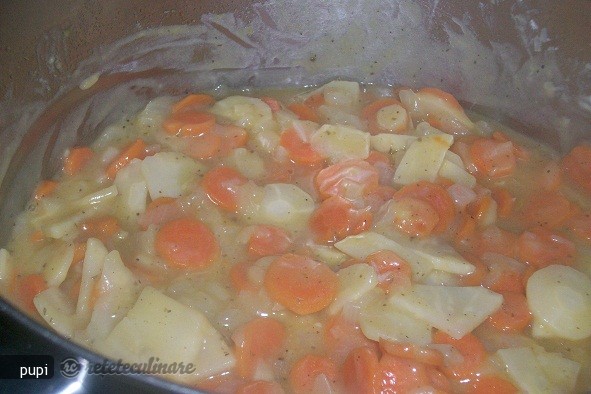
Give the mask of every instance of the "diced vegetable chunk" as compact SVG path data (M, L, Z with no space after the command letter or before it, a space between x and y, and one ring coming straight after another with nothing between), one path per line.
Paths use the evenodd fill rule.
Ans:
M311 142L313 149L329 159L333 163L348 159L364 159L368 157L370 144L370 134L347 126L331 125L326 124L319 129L311 136Z

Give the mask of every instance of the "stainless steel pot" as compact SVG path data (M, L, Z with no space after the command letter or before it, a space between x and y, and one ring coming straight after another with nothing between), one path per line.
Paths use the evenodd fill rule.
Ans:
M7 241L16 213L22 210L36 182L56 171L62 151L77 141L90 141L103 126L125 115L130 100L138 105L157 94L207 88L219 89L294 84L317 84L339 76L367 83L419 86L432 85L451 92L472 108L545 141L564 151L591 133L591 2L579 0L557 2L546 0L468 2L461 0L396 0L380 2L370 0L302 1L127 1L57 0L50 2L0 1L0 246ZM5 300L0 300L0 353L15 352L55 354L57 363L67 355L97 362L102 358L61 338L19 312ZM30 386L36 391L54 391L63 384L107 390L126 386L133 390L179 390L183 388L150 376L102 378L88 375L85 379L53 381L50 386ZM93 86L89 82L100 76Z

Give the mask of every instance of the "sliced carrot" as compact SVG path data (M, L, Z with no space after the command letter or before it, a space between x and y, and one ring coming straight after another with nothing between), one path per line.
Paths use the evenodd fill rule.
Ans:
M552 229L559 227L577 213L577 207L559 192L551 193L533 193L526 202L521 213L523 222L526 228L542 227Z
M298 394L302 393L312 393L314 388L315 382L318 376L323 375L331 382L336 383L338 376L338 370L335 364L330 359L317 355L309 354L295 362L289 374L289 378L290 386L294 393Z
M238 394L284 394L285 392L279 384L275 382L266 381L262 380L258 380L254 381L245 383L238 387L235 393Z
M468 214L464 213L465 214L460 214L459 219L454 238L454 243L459 244L467 240L473 236L476 230L477 226L477 221Z
M39 274L30 274L22 277L16 277L15 282L15 289L14 293L16 296L18 303L25 309L30 312L35 312L36 308L33 301L36 295L48 288L48 286L43 276Z
M293 103L288 106L288 109L298 116L299 120L304 120L311 121L316 123L320 123L320 118L316 111L305 103Z
M155 240L155 249L158 255L164 259L169 266L176 268L202 270L210 266L219 254L219 245L217 239L209 228L197 219L177 219L167 223L157 232Z
M471 264L475 266L475 270L472 273L460 276L460 284L463 286L480 286L486 276L487 272L487 268L485 264L478 260L473 258L469 258L471 259L467 259Z
M387 250L382 250L373 253L367 256L364 261L375 269L378 276L378 286L383 289L387 293L392 289L400 290L409 288L411 286L412 270L409 263L393 251Z
M248 271L252 264L247 262L240 262L233 265L230 269L229 278L230 276L230 282L232 286L236 292L247 291L255 291L259 288L249 279Z
M253 227L253 231L249 239L247 245L248 252L253 255L259 257L282 254L286 252L292 244L288 233L284 230L275 226L265 225L258 225Z
M575 147L563 158L561 165L562 168L570 180L579 187L585 190L589 193L591 193L591 144L582 144Z
M82 239L96 238L104 242L106 242L116 235L121 229L116 218L112 216L106 216L102 217L87 220L81 223L79 227L81 233Z
M44 180L39 183L34 193L34 199L38 201L39 200L52 194L55 190L57 188L58 182L51 180Z
M335 298L339 284L337 275L325 264L314 260L308 257L292 254L286 254L272 261L264 277L264 286L271 299L279 303L288 309L300 315L315 313L327 307Z
M530 323L532 319L532 316L528 306L526 297L523 293L505 292L503 295L503 303L500 309L496 312L489 316L488 320L491 325L497 329L502 331L519 332L523 331Z
M408 393L429 385L430 381L426 366L425 365L409 359L392 356L386 353L381 358L379 362L379 368L377 376L378 388L378 393Z
M479 138L472 143L469 152L471 160L474 164L477 170L477 174L485 177L498 178L510 175L514 172L516 165L516 161L512 142L498 142L492 139L486 138Z
M202 185L206 193L210 200L224 210L231 212L235 212L238 208L238 187L248 182L248 179L237 171L229 167L219 166L206 173L202 180Z
M169 134L181 137L187 137L192 136L197 137L209 133L214 129L216 121L215 116L212 114L207 112L189 111L172 113L168 118L164 120L163 125L164 130Z
M30 242L35 243L39 243L45 240L45 236L42 230L36 230L31 233L29 237Z
M270 107L272 112L276 112L282 109L281 104L278 100L277 100L271 97L265 96L264 96L260 99L264 102Z
M568 225L569 230L578 238L583 241L591 241L591 213L587 213L578 215L569 220Z
M141 139L137 139L137 140L125 147L120 153L114 160L110 162L106 169L106 173L109 179L114 179L117 172L122 168L126 166L134 159L141 159L145 158L148 154L146 150L146 146L145 142Z
M445 360L445 365L441 368L445 375L453 379L458 380L467 378L477 371L477 370L485 360L487 356L487 352L481 341L474 335L470 333L459 339L455 339L442 331L436 331L433 338L434 343L451 345L462 355L461 359L455 360Z
M362 160L353 159L349 160L345 160L336 164L328 166L319 171L316 177L315 182L318 190L322 198L326 198L337 195L351 199L355 199L370 193L378 188L379 180L379 175L377 170L370 164Z
M309 222L314 238L319 243L333 243L346 237L346 236L358 234L367 229L371 226L372 218L372 214L367 209L357 210L352 202L339 196L333 196L323 201L317 209L313 212Z
M196 159L203 160L210 159L221 154L223 142L223 138L214 133L209 133L201 135L186 138L187 145L185 153L189 156Z
M73 265L75 265L83 262L85 257L87 244L85 243L87 242L80 242L82 243L77 243L74 250L74 254L72 262Z
M343 365L343 381L347 393L356 394L361 393L368 394L379 393L378 388L377 375L379 368L378 356L375 350L367 347L360 347L351 351L347 357Z
M466 207L466 211L470 216L471 218L475 219L477 223L482 227L491 213L495 214L493 210L495 201L489 194L484 194L479 196L473 201L469 203Z
M268 361L277 356L280 352L286 338L286 330L283 324L276 319L257 317L239 328L233 333L232 338L235 346L236 366L236 370L240 377L249 379L253 377L259 362L264 361Z
M544 229L539 229L522 233L517 242L517 256L519 260L538 268L542 268L554 264L571 265L576 257L577 252L573 242L562 236Z
M447 230L455 216L455 206L451 197L445 188L437 184L426 181L419 181L417 183L406 185L396 193L393 197L396 201L406 197L417 198L423 200L432 205L435 209L439 217L437 224L433 229L433 233L441 233Z
M398 342L391 341L384 339L380 339L380 348L383 352L393 356L413 360L420 363L438 367L442 366L444 363L444 358L442 353L434 349L425 348L412 343Z
M366 347L375 352L378 350L377 343L367 338L360 329L359 325L342 315L342 313L329 318L324 326L323 337L327 356L337 364L341 365L342 363L352 350L362 347Z
M160 197L150 202L147 207L145 212L138 217L138 223L143 230L147 229L151 225L155 225L159 226L164 223L182 217L184 214L182 208L175 198L169 197Z
M497 212L499 217L506 218L510 216L513 210L515 204L516 198L506 189L501 187L493 190L492 193L492 197L497 204Z
M215 103L215 99L211 95L205 94L189 94L179 101L172 106L171 111L173 113L177 113L183 111L189 111L202 110L209 106L213 105Z
M482 281L482 285L495 292L503 293L508 292L525 293L525 288L522 279L525 266L521 267L518 262L512 260L513 265L508 261L498 258L486 263L486 274Z
M305 100L304 101L305 104L315 110L319 107L325 103L325 101L323 93L318 93L311 95Z
M474 241L476 250L479 255L487 252L498 253L510 257L514 257L518 236L513 233L495 226L488 226L475 234Z
M393 211L393 223L396 228L412 237L426 237L430 235L438 224L440 219L438 214L433 206L428 202L422 199L410 197L397 198Z
M467 394L515 394L520 391L508 380L499 376L493 375L482 375L474 379L473 379L467 384L466 391Z
M70 150L68 156L65 158L63 166L63 171L67 176L72 176L80 172L85 165L91 160L94 155L93 151L88 147L75 147Z
M289 129L282 132L280 138L280 145L287 150L289 159L299 164L306 165L316 165L322 163L324 159L321 154L314 150L310 143L303 141L295 130Z

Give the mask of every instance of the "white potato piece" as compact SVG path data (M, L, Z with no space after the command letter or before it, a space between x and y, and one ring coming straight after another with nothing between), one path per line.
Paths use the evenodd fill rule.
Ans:
M141 167L141 171L146 181L151 200L161 197L169 197L176 198L181 196L191 185L197 174L204 171L205 167L191 158L176 152L159 152L152 156L146 157L142 162Z
M439 128L446 133L460 135L466 134L473 130L474 124L466 115L461 107L454 98L447 99L429 90L424 89L416 93L411 90L401 90L399 94L400 100L402 104L408 111L412 119L416 121L427 120L437 122Z
M332 124L337 125L341 125L359 129L363 128L363 125L359 117L346 110L341 107L337 107L329 105L320 105L317 111L324 123Z
M513 348L500 349L496 353L507 372L522 391L529 393L537 393L544 394L570 392L576 381L580 366L575 362L565 359L561 355L554 353L546 353L543 349L539 348L533 349L529 347L519 347Z
M314 199L307 193L298 187L292 184L284 184L279 183L265 185L263 189L263 195L258 212L257 217L253 217L253 220L261 224L268 224L277 226L288 230L299 229L306 226L309 218L315 207Z
M94 287L99 279L98 275L102 272L104 261L108 251L101 241L95 238L89 238L86 243L86 249L83 264L81 282L76 309L76 313L81 316L89 315L89 300Z
M443 331L454 338L458 339L470 332L484 321L490 315L500 308L504 297L481 286L469 287L434 286L416 284L410 290L391 295L390 301L400 308L427 322L431 325Z
M545 328L545 332L553 336L573 340L579 340L591 336L591 279L583 273L571 267L560 265L551 265L537 271L529 278L526 289L528 304L534 318L534 324L540 324Z
M75 309L70 299L57 287L49 287L49 288L37 294L33 300L35 307L41 316L55 331L69 339L73 336L74 330L78 328L78 323L74 313Z
M365 336L371 340L378 341L382 338L392 341L410 342L422 346L429 344L432 338L432 326L424 320L416 317L384 298L377 298L361 309L359 320L360 327Z
M123 210L124 216L130 217L134 217L141 213L145 212L148 193L147 184L142 173L142 161L135 159L130 163L118 171L115 178L114 183L119 193L119 198Z
M322 245L318 245L313 243L307 243L306 246L310 251L312 255L315 259L325 263L330 266L335 266L343 262L349 257L337 249L333 246Z
M0 283L4 284L9 282L12 278L13 274L13 269L11 260L9 252L6 249L2 248L0 250Z
M62 241L56 240L57 244L53 249L52 256L45 262L45 266L43 270L43 276L49 287L57 287L64 281L72 263L74 255L74 244L68 244Z
M403 245L414 250L417 255L429 261L432 265L434 269L453 274L464 275L471 274L475 269L474 265L465 260L453 247L439 239L435 238L429 238L422 240L417 239L405 242L401 240Z
M311 137L310 143L314 149L322 155L329 158L332 163L334 163L348 159L365 159L369 156L370 140L370 134L351 127L326 124L316 131Z
M422 137L413 142L408 148L395 172L393 181L395 184L404 185L417 182L421 180L425 180L433 182L437 177L446 153L453 142L453 136L445 134L435 134Z
M256 98L241 96L230 96L215 103L210 110L213 113L228 119L234 124L245 128L250 132L257 133L268 127L273 121L271 108L265 102L260 99Z
M376 122L379 127L385 130L398 131L403 131L407 129L410 122L410 118L406 110L402 106L397 104L393 104L382 108L376 113Z
M231 161L239 172L247 178L255 180L263 178L265 175L265 169L264 160L256 152L250 151L244 148L237 148L233 150L231 157Z
M339 289L335 299L329 307L328 311L332 314L338 313L346 303L353 301L361 297L376 286L378 282L377 274L374 268L367 264L355 264L337 271L337 275L339 280Z
M439 170L438 175L443 178L445 178L455 183L463 185L469 188L473 188L476 184L476 178L471 174L463 167L452 161L446 158L443 161Z
M351 81L331 81L322 87L323 96L326 103L330 105L339 106L352 106L358 103L360 95L360 88L359 83Z
M206 375L219 373L232 366L234 362L234 358L230 349L205 317L199 312L180 303L151 287L145 287L136 302L126 315L115 327L105 340L105 346L108 353L130 362L146 362L152 357L158 357L160 362L169 364L182 362L186 365L191 364L197 368L193 374L180 374L169 376L179 381L188 382L193 382ZM199 353L206 352L204 357Z
M175 100L175 98L164 96L152 99L138 115L137 118L138 124L148 129L152 129L154 131L158 130L162 124L164 120L170 113L171 107Z
M385 133L382 133L370 136L370 142L371 148L380 152L385 153L393 153L406 150L410 145L418 139L418 137L410 135L405 135Z

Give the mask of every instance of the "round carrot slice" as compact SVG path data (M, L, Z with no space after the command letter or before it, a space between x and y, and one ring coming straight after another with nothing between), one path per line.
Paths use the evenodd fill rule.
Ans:
M202 185L210 200L224 210L232 212L236 211L238 207L237 192L237 187L244 184L248 181L244 176L234 169L227 167L217 167L208 172L204 177L202 181Z
M182 218L167 223L156 233L155 246L156 252L160 256L171 266L177 268L201 270L207 268L215 259L219 253L219 245L217 240L211 230L203 223L195 219Z
M182 137L193 136L199 136L211 132L215 126L215 116L206 112L198 112L190 111L188 112L178 112L173 114L163 122L163 126L166 132L170 134Z
M296 314L303 315L317 312L328 306L335 298L339 284L337 275L326 265L308 257L292 254L286 254L274 260L270 265L264 277L264 286L271 299L281 304Z

